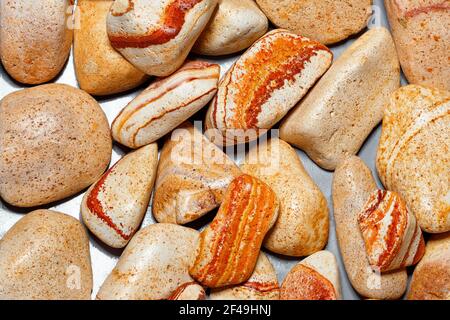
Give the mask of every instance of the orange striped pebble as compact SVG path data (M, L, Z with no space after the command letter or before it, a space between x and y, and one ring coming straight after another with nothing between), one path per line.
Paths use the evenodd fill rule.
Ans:
M202 132L187 122L173 131L171 138L166 141L162 149L159 162L152 206L153 215L158 222L168 223L185 224L198 219L219 206L231 181L242 173L234 162L219 148L205 137Z
M322 44L281 29L277 29L268 33L261 38L240 57L220 83L217 96L211 104L206 120L206 126L210 129L215 129L223 136L225 144L234 144L246 141L241 139L255 140L258 135L250 137L251 133L245 133L245 130L254 129L260 133L272 127L285 116L290 109L299 101L330 66L333 56L330 50Z
M200 283L211 288L216 288L243 283L249 279L255 268L263 239L268 231L274 224L278 215L278 204L274 191L263 182L249 175L241 175L232 181L225 195L224 200L214 220L201 234L195 263L191 266L190 271L191 276Z
M338 265L334 254L328 251L319 251L306 258L289 271L281 286L280 295L280 300L339 300L341 297Z
M283 300L336 300L336 294L333 285L322 275L313 269L303 265L297 265L290 275L287 277L286 282L282 285L281 298Z
M358 216L358 221L361 232L364 239L367 256L370 264L374 270L383 272L395 270L417 264L422 257L425 251L425 245L421 230L413 214L409 211L405 202L398 193L381 190L377 190L371 194L364 207Z
M114 248L122 248L126 246L139 227L147 210L154 184L158 163L158 144L151 144L126 155L111 168L94 184L88 190L83 197L81 207L81 214L83 221L90 231L106 244Z
M190 61L175 73L169 77L157 81L152 84L126 106L116 118L112 125L112 135L116 141L130 148L138 148L156 141L177 127L207 104L215 95L220 75L220 65L199 61Z
M169 300L205 300L206 296L206 294L204 288L195 282L189 282L182 285L174 291L172 295L167 299Z
M217 0L161 0L157 1L137 0L116 0L112 5L107 20L107 28L108 36L112 46L116 49L131 63L146 74L158 76L168 76L177 70L183 63L197 39L207 24L212 15L217 4Z

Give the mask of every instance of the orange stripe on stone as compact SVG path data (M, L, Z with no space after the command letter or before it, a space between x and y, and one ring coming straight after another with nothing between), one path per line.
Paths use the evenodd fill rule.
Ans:
M152 122L156 121L173 112L175 112L186 107L208 95L217 90L216 88L213 88L202 95L195 98L175 108L162 112L160 115L152 117L141 126L135 130L135 131L132 135L132 141L135 146L136 144L136 138L140 131L151 125ZM210 79L208 78L203 78L206 79Z
M373 227L378 225L376 224L384 217L381 211L377 210L380 205L383 201L386 195L386 193L379 189L376 193L371 194L365 206L364 213L358 216L358 221L362 230L361 230L365 236L365 244L368 252L373 252L373 247L376 243L380 229Z
M224 203L220 209L221 213L226 215L230 214L229 218L222 221L216 218L211 224L211 231L217 235L211 247L211 251L213 255L210 263L206 265L199 280L201 282L205 281L208 274L216 274L221 275L228 262L227 259L230 256L231 246L227 241L232 243L233 237L237 236L237 230L239 227L240 219L235 217L238 213L241 214L247 206L246 198L250 199L249 191L242 187L245 181L241 179L231 182L229 189L229 201L224 201ZM204 236L206 235L202 232L201 239L202 247L200 251L207 250ZM201 258L200 254L197 258Z
M236 248L236 243L240 243L243 233L242 228L247 223L248 215L255 205L253 197L254 188L252 184L251 177L246 176L236 181L236 186L232 189L230 205L224 213L225 215L229 215L228 221L229 220L233 223L225 225L231 228L219 231L221 235L216 242L216 246L222 246L220 251L213 248L213 252L217 253L211 262L213 267L215 259L219 270L210 269L208 273L216 275L216 280L210 283L214 286L221 280L225 280L223 275L232 264L235 257L233 252ZM243 265L238 266L242 272L245 272L247 266ZM248 192L241 192L244 190Z
M263 282L249 281L243 284L243 286L247 288L252 289L261 293L271 292L274 291L279 290L279 288L278 283L274 282L262 283Z
M246 233L247 226L251 225L253 220L252 216L257 204L256 197L258 197L258 193L257 186L252 185L250 188L250 193L249 198L244 200L247 204L244 209L244 211L240 217L239 216L240 211L236 211L236 218L239 222L237 230L233 230L234 238L230 238L229 247L229 254L223 256L226 260L224 264L225 268L218 279L217 284L228 279L232 282L236 281L232 274L237 266L235 265L236 257L239 259L242 254L241 250L246 253L246 242L242 240ZM247 261L240 260L239 269L244 272L248 267ZM244 247L240 248L240 243L244 243ZM248 238L247 241L251 242L252 238ZM246 186L244 183L244 189Z
M363 210L358 216L358 221L364 241L368 257L372 267L377 268L382 272L397 268L391 264L398 258L400 259L400 263L399 268L405 266L411 255L415 255L419 260L423 254L416 250L422 251L422 245L423 239L420 229L417 225L413 232L413 236L408 243L404 243L408 226L408 218L410 214L405 201L397 193L388 191L379 190L371 194ZM385 225L386 229L385 233L380 234L383 224L383 220L389 212L390 218L389 225ZM404 256L398 257L403 246L408 246ZM412 247L418 238L416 237L421 237L420 242L416 248ZM381 250L378 254L376 250Z
M274 193L263 185L258 185L256 193L257 198L255 201L256 205L263 204L263 207L259 209L257 208L253 211L252 216L253 218L247 226L248 230L268 230L273 217L267 215L275 210L272 207L275 202ZM249 231L252 238L249 240L244 242L245 246L240 252L242 263L244 265L249 265L253 271L255 264L255 257L254 252L259 252L263 238L258 239L258 233ZM238 268L233 268L235 273L239 274ZM262 216L258 216L258 213L262 213Z
M197 283L193 281L192 282L188 282L180 286L171 294L167 300L178 300L179 298L188 287L192 285L196 285ZM205 294L204 292L200 292L202 293L198 296L198 300L204 300L205 298Z

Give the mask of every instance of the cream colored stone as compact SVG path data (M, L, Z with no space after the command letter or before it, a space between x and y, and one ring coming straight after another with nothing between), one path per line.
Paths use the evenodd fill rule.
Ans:
M79 221L74 218L62 213L46 210L37 210L26 215L17 222L4 236L0 242L0 300L16 299L21 300L90 300L93 284L88 237L86 231Z
M20 82L27 84L41 84L49 81L56 77L63 68L69 55L72 44L73 29L71 0L46 0L34 1L14 0L2 1L0 3L0 56L2 64L11 77Z
M116 0L112 6L107 19L107 32L112 45L131 63L146 74L158 76L167 76L173 73L181 66L188 55L192 47L212 16L218 0L197 0L189 1L179 0L175 1L169 0L150 1L146 0Z
M77 78L80 88L93 95L97 95L101 96L119 93L135 88L146 81L148 77L142 72L129 63L126 59L111 46L106 29L106 20L110 7L114 1L110 0L79 0L78 5L79 27L74 30L74 65Z
M325 44L332 44L345 39L354 34L358 33L366 27L372 12L372 0L256 0L256 2L271 21L278 27L284 28L304 36L309 37Z
M366 254L364 241L358 226L358 215L371 193L377 190L377 186L370 170L359 157L354 156L348 158L340 164L334 173L332 191L334 207L334 213L338 243L348 277L353 287L362 297L367 298L384 300L389 299L398 299L404 294L407 284L407 274L405 269L400 270L384 274L376 273L371 267L367 258Z
M443 90L450 91L450 65L449 61L450 43L450 4L448 1L438 0L419 1L415 0L385 0L385 6L396 45L399 58L404 72L410 84L424 85Z
M121 248L125 247L138 229L147 211L154 184L158 162L158 144L151 144L126 155L120 160L95 183L89 189L84 196L81 205L81 212L84 223L98 238L108 245L115 248Z
M193 51L199 54L215 56L230 54L241 51L249 47L258 39L266 33L268 29L268 20L258 7L253 0L219 0L218 6L209 23L198 39L193 48Z
M198 219L221 204L225 193L231 181L241 173L236 164L220 149L212 143L197 129L191 124L187 122L176 129L166 141L161 152L152 207L153 214L157 222L181 224L185 224Z
M431 233L439 233L450 231L450 172L449 168L450 158L450 137L449 133L450 123L450 93L414 85L409 85L398 90L392 95L391 100L386 109L377 157L377 167L380 178L387 189L400 193L416 217L422 230Z
M168 299L181 286L194 281L189 275L188 269L193 264L195 257L195 251L199 238L199 233L195 230L172 224L153 224L139 231L132 239L123 253L114 269L102 285L97 295L97 299L104 300L157 300Z

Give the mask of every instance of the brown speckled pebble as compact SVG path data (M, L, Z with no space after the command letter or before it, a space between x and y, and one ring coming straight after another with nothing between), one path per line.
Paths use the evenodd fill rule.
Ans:
M280 210L278 219L275 225L269 232L264 241L264 247L273 252L290 256L308 256L324 248L328 240L329 222L327 202L321 191L306 171L295 150L284 141L275 138L250 150L245 162L241 167L243 172L254 176L265 182L275 191L280 203Z
M73 0L42 0L38 1L24 0L0 1L0 58L7 72L17 81L28 84L39 84L47 82L57 76L64 66L69 55L72 43L73 33L71 22Z
M377 190L377 186L370 170L359 157L352 156L341 163L336 170L333 179L332 193L333 197L337 237L341 254L343 259L348 278L356 291L365 298L378 299L398 299L403 295L406 289L407 281L407 274L405 269L393 272L383 274L375 273L372 269L368 261L366 254L364 241L360 232L357 219L358 214L362 209L369 196L373 191Z
M0 101L0 197L12 205L22 207L31 207L45 204L60 200L75 194L87 187L98 179L107 167L111 158L112 144L108 122L104 113L97 102L85 92L67 85L49 84L18 91L8 95Z
M46 210L39 210L30 213L19 220L5 235L0 242L0 300L7 299L32 299L45 300L49 299L62 300L89 300L92 290L92 275L88 236L80 222L74 218L62 213Z

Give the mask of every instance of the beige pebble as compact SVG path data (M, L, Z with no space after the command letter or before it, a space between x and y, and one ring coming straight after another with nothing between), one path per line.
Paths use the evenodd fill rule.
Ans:
M377 157L377 167L380 178L387 189L400 193L416 217L422 230L431 233L439 233L450 231L450 172L449 168L450 158L450 137L449 133L450 123L450 93L414 85L409 85L398 90L393 94L384 114L382 132Z
M0 101L0 196L7 202L18 207L31 207L46 204L66 198L75 194L94 183L105 172L111 157L112 143L107 119L99 104L84 91L63 84L50 84L22 90L9 94Z
M126 155L102 176L96 183L92 185L83 197L81 208L82 218L87 227L101 240L108 245L115 248L122 248L126 246L139 227L147 211L154 184L158 162L158 144L151 144Z
M152 207L153 215L158 222L184 224L195 221L221 204L225 193L231 181L241 173L236 164L220 149L206 138L199 129L195 128L191 123L186 122L175 130L165 143L161 152Z
M17 222L4 236L0 242L0 300L16 299L21 300L90 300L93 283L88 236L82 224L74 218L62 213L46 210L37 210L26 215Z
M74 30L74 62L76 75L80 88L93 95L104 96L124 92L134 88L145 82L148 78L146 74L136 68L111 46L106 29L106 19L110 8L114 1L110 0L78 0L79 27Z
M132 239L121 256L115 267L102 285L97 295L97 299L102 300L159 300L168 299L183 285L192 283L193 279L189 275L188 269L193 264L195 257L195 251L199 237L199 233L195 230L171 224L154 224L140 230Z
M407 274L405 269L384 274L374 271L371 267L367 258L366 254L364 241L358 226L358 215L372 192L377 191L377 186L370 170L359 157L353 156L342 162L335 171L333 179L332 192L334 207L334 213L338 243L348 277L353 287L362 297L367 298L384 300L391 299L398 299L404 294L407 284Z
M426 247L426 254L414 271L408 296L408 300L450 300L450 232L431 236Z
M309 37L325 44L332 44L345 39L352 35L357 33L366 27L372 12L371 6L373 2L372 0L269 0L256 0L256 2L271 21L278 27L284 28L304 36Z
M299 257L310 255L324 248L328 242L329 224L328 209L326 199L321 191L306 171L295 150L284 141L274 138L265 143L260 143L249 152L244 163L240 168L243 172L256 177L268 184L275 192L280 204L279 216L275 225L269 232L264 241L264 247L273 252L280 254Z
M323 168L329 170L334 170L340 161L351 155L356 155L371 132L380 122L383 116L383 111L388 103L390 94L400 87L400 68L392 38L388 30L384 28L373 28L355 41L337 60L304 100L299 103L280 125L280 138L293 145L305 151L313 161Z
M450 90L450 65L449 61L450 43L450 1L440 0L419 1L415 0L385 0L385 5L400 61L404 72L410 84L424 85L443 90Z

